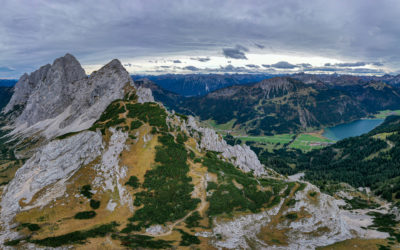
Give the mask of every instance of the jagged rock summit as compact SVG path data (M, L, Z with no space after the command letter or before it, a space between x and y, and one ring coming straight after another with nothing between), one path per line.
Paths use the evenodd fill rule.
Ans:
M89 128L100 116L107 106L114 100L123 98L125 86L133 86L133 82L129 74L124 68L119 60L115 59L88 77L80 64L73 55L68 54L55 60L53 64L44 66L29 75L23 75L16 85L14 94L10 102L3 111L7 113L18 107L22 108L22 112L15 120L14 124L16 133L40 132L48 138L67 133L78 131Z

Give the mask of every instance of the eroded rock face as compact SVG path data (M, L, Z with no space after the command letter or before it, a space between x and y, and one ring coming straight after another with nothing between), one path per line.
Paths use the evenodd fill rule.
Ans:
M65 183L80 167L89 163L99 156L103 148L102 138L101 134L94 132L86 131L62 140L54 140L42 148L19 169L17 171L14 178L6 187L0 204L1 208L1 220L4 231L8 229L9 224L17 213L22 210L26 210L35 207L45 205L52 200L63 195L65 191ZM39 198L32 204L23 208L20 205L20 199L25 203L29 203L34 195L42 189L50 185L53 185L43 196Z
M110 199L108 203L107 208L112 212L118 204L125 205L126 203L133 213L133 202L132 198L129 193L126 189L124 185L121 185L120 180L126 177L127 167L121 166L119 164L119 160L120 155L124 149L128 149L125 143L128 137L128 133L117 130L113 128L110 128L110 132L112 133L107 149L103 152L100 163L94 166L97 174L93 182L94 187L101 188L102 192L109 191L113 192L117 191L119 200L114 197L115 200Z
M69 106L73 99L73 95L68 91L71 85L76 81L87 78L85 72L77 60L71 54L66 54L66 55L55 60L53 64L48 68L47 73L42 75L39 79L41 79L36 83L36 87L30 94L23 112L17 119L17 124L21 124L25 123L29 126L46 119L53 118L62 112L65 108Z
M291 228L288 234L288 239L290 247L296 249L312 249L318 246L324 246L353 237L349 227L342 216L334 198L328 195L321 193L319 189L313 185L308 183L306 188L304 190L297 192L294 198L297 201L293 207L288 209L282 216L295 212L303 216L294 221L286 220L278 225L283 228L286 227ZM310 198L307 194L314 191L317 194L314 199Z
M45 81L47 73L52 65L48 64L43 66L39 69L33 72L29 75L25 73L25 74L21 76L19 80L16 84L14 88L14 93L10 101L4 109L4 113L7 113L13 109L18 105L25 106L28 100L30 95L38 85Z
M219 248L230 249L250 249L250 246L248 244L248 240L250 240L256 244L253 245L257 245L259 249L268 248L268 245L263 245L261 241L257 237L257 235L260 231L262 226L265 225L271 221L271 217L276 215L281 207L283 202L283 199L279 205L267 211L261 213L245 215L238 217L233 220L224 222L219 222L216 220L214 220L215 226L214 226L212 234L207 236L210 237L220 238L222 239L217 239L212 242L215 246ZM214 237L217 235L221 237Z
M283 205L284 200L281 200L280 204L269 210L256 214L246 215L240 216L231 221L215 221L215 226L213 229L213 236L220 235L221 240L214 240L213 244L218 247L233 249L243 248L244 249L250 248L247 242L251 241L253 245L260 249L314 249L318 246L322 246L327 245L353 237L345 221L341 216L340 211L333 198L327 195L319 193L319 190L310 184L306 189L297 193L295 197L297 201L294 207L287 209ZM268 225L274 216L283 217L289 213L295 212L305 216L293 221L288 219L284 220L280 219L280 223L274 226L274 230L286 229L287 241L285 245L274 245L266 244L259 236L261 228ZM307 193L312 190L318 193L318 198L313 202L307 197Z
M296 200L295 205L288 207L284 205L286 201L282 198L280 204L268 210L255 214L251 214L239 216L231 220L214 220L214 227L212 233L204 232L196 233L211 239L213 245L220 248L235 249L314 249L321 246L325 246L351 238L382 239L389 237L387 233L379 232L367 227L372 224L372 219L365 214L354 213L354 211L342 210L338 207L338 201L331 196L321 193L317 187L307 182L304 190L298 191L292 199ZM285 242L276 245L264 242L262 238L261 229L266 226L275 231L284 230ZM297 214L296 219L289 219L285 216L292 213ZM279 223L273 225L269 224L273 219ZM313 198L308 194L314 193ZM251 246L247 243L252 242Z
M67 54L63 57L59 58L54 61L53 65L47 65L36 71L29 76L24 75L17 84L16 91L5 111L10 110L18 104L24 104L25 106L20 116L16 118L14 134L40 132L48 138L52 138L58 135L83 130L88 128L99 118L101 114L111 102L124 97L124 87L128 85L133 86L133 82L129 74L117 59L113 60L99 70L92 73L90 77L87 77L83 69L77 60L71 54ZM141 92L143 101L154 100L149 90L143 89Z
M190 116L188 119L186 126L190 129L194 129L202 134L201 141L199 146L203 149L212 151L221 152L223 157L228 160L233 164L245 172L249 172L253 171L256 176L268 175L268 174L264 167L260 162L256 154L246 145L238 145L232 146L227 144L225 140L212 129L208 128L203 128L198 126L194 118Z
M155 102L154 97L153 97L151 89L142 87L136 87L136 94L138 97L138 102L140 103L151 102Z

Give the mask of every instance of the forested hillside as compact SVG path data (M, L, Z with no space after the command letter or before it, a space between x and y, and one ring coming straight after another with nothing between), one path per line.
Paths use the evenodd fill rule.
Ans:
M4 108L7 104L11 98L13 92L11 87L0 87L0 110Z
M0 79L0 87L13 87L17 82L17 80L11 79Z
M347 183L356 188L361 187L368 187L377 195L389 201L397 201L400 197L400 116L389 116L382 124L370 132L361 136L348 138L338 142L330 146L305 153L299 150L283 148L270 151L264 150L263 147L254 143L248 143L251 147L258 155L261 161L268 166L283 174L291 175L301 172L305 172L305 179L315 184L328 193L334 193L340 189L340 183Z
M267 135L287 133L294 133L321 128L362 118L375 113L379 110L400 108L400 90L396 88L381 82L372 82L359 85L354 85L343 87L337 86L333 87L323 83L307 84L299 80L288 77L278 77L264 80L256 84L243 86L233 86L215 91L203 97L196 97L186 98L171 104L167 104L170 108L183 113L197 116L202 120L210 120L218 124L232 123L232 130L238 130L250 135Z
M305 171L307 179L323 187L329 188L329 184L336 184L342 182L348 183L355 187L370 187L377 194L390 201L394 199L400 199L400 116L391 116L386 119L384 123L369 133L358 137L354 137L343 140L333 145L323 149L310 152L307 156L307 161L299 163L297 171Z

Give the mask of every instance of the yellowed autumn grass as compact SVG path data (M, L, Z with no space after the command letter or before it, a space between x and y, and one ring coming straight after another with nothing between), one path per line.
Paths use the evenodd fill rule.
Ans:
M387 241L384 239L351 239L340 242L338 242L328 246L316 248L319 250L345 250L349 249L360 250L375 250L379 249L379 245L387 245ZM397 248L391 248L394 249L399 249L399 247L395 247Z

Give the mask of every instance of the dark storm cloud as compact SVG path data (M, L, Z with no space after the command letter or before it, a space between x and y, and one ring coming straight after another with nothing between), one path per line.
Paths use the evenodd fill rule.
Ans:
M200 69L194 66L187 66L182 69L186 70L195 71L199 71Z
M302 64L297 64L296 66L305 68L309 68L313 66L312 65L308 63L300 63Z
M332 67L312 67L314 68L310 68L305 71L322 71L331 72L335 72L339 71L344 70L344 69Z
M342 74L382 74L385 72L379 69L361 68L353 68L349 67L347 68L341 67L311 67L313 68L308 68L304 70L307 72L336 72Z
M355 62L353 63L339 63L334 65L334 66L341 67L359 67L364 66L368 63L362 62Z
M196 57L198 58L190 58L191 60L195 60L201 62L207 62L211 60L209 57L202 57L204 58L200 57Z
M348 70L352 73L357 74L380 74L385 73L382 70L378 69L362 68L358 68L354 69L352 69Z
M236 67L232 65L228 64L230 65L223 66L219 66L221 67L215 71L219 72L223 72L234 73L245 72L249 72L249 70L244 67Z
M246 59L246 49L235 47L238 43L247 48L256 46L254 41L263 46L268 45L261 51L268 53L320 56L353 62L380 62L396 70L400 67L400 27L398 18L400 14L400 2L396 0L377 1L373 0L344 0L330 1L308 0L256 0L252 1L234 0L229 1L211 0L198 1L194 0L179 0L171 1L151 0L113 1L89 0L53 1L49 0L35 1L10 1L2 1L0 12L0 65L6 65L17 69L9 74L19 74L32 71L41 65L51 62L57 57L69 52L73 54L84 64L103 64L114 58L119 58L123 61L127 58L158 56L194 55L200 51L205 55L217 55L223 48L225 57L237 59Z
M174 61L172 62L177 64L182 62L179 60L172 60Z
M253 64L247 64L246 67L253 68L260 68L260 66Z
M374 62L370 64L373 64L371 65L378 66L383 66L384 64L380 62Z
M298 67L298 66L291 64L285 61L282 61L278 62L274 64L270 65L271 67L281 69L293 69L297 67Z
M247 48L241 45L236 45L236 47L234 48L223 48L223 55L227 58L239 59L243 59L247 60L247 58L245 54L248 50Z

